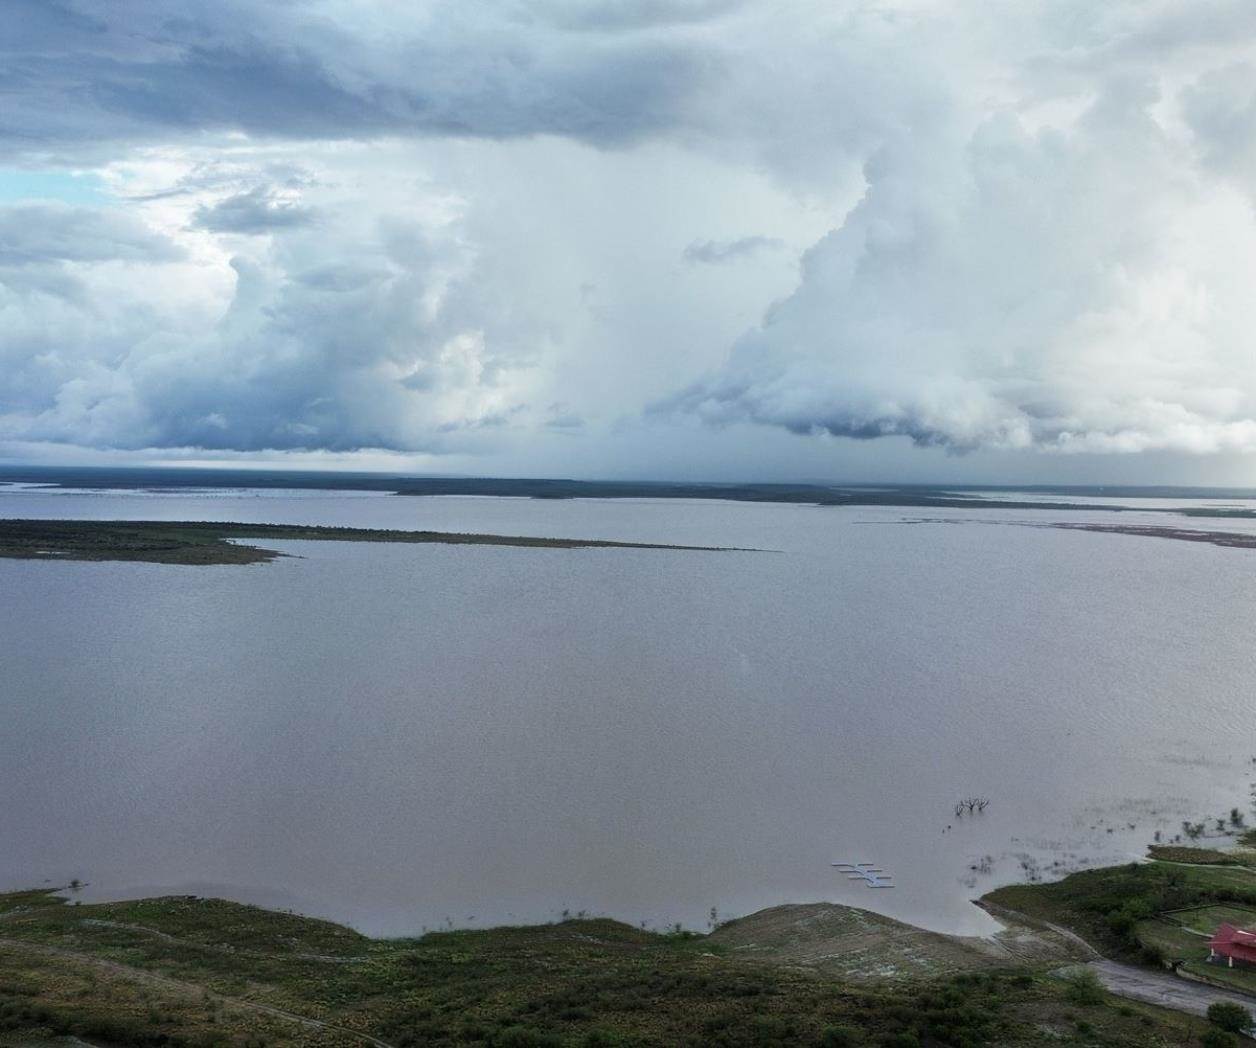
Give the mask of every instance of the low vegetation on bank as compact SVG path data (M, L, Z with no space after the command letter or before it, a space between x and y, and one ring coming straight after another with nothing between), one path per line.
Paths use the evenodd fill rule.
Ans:
M13 520L0 520L0 558L54 560L131 561L189 565L265 563L283 555L277 551L246 544L237 540L298 540L479 545L561 549L601 548L718 551L713 547L705 547L579 539L269 524L145 521Z
M1174 863L1193 865L1239 866L1256 866L1256 852L1244 850L1222 851L1208 848L1173 845L1151 845L1148 849L1148 856L1153 859Z
M1209 963L1209 939L1223 922L1246 928L1256 927L1256 872L1248 867L1194 862L1189 865L1162 861L1080 872L1054 884L1006 886L986 896L991 902L1039 920L1065 926L1114 958L1172 969L1180 975L1228 990L1236 990L1256 997L1256 971ZM1180 851L1194 852L1199 849L1160 849L1158 855Z
M1050 884L1012 885L997 889L985 897L991 903L1036 919L1068 927L1109 956L1131 961L1158 962L1164 960L1155 947L1139 936L1142 923L1167 913L1222 904L1256 907L1256 873L1246 868L1224 865L1184 865L1160 860L1077 872L1062 880Z
M276 1045L477 1045L494 1048L696 1045L914 1048L921 1046L1092 1044L1145 1047L1201 1044L1207 1021L1125 1002L1051 976L1049 966L1013 966L878 983L855 982L814 969L744 957L736 937L653 933L608 920L575 920L535 927L433 933L417 939L373 940L330 923L218 901L182 897L79 906L40 891L0 896L0 1044L17 1045L72 1034L94 1045L249 1046Z

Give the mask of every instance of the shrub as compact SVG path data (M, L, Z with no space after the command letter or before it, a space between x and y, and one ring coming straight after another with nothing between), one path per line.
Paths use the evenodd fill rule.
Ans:
M1250 1010L1238 1004L1227 1002L1217 1002L1209 1006L1207 1013L1208 1020L1217 1026L1224 1030L1236 1033L1244 1032L1253 1026L1253 1020Z
M1094 971L1088 968L1083 968L1067 977L1066 982L1067 986L1066 993L1069 1000L1076 1004L1083 1005L1093 1005L1102 1004L1106 997L1105 991Z
M586 1034L583 1041L583 1048L615 1048L630 1043L618 1033L600 1029L593 1029Z
M561 1039L553 1035L520 1026L514 1026L503 1030L494 1037L492 1041L493 1048L561 1048Z

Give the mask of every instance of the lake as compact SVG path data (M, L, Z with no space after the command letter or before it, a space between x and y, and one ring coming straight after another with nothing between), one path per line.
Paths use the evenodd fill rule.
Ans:
M1062 518L1051 511L929 511L956 524L912 524L906 510L675 500L527 500L298 491L58 492L13 488L0 492L2 517L237 520L447 530L766 548L760 553L269 542L293 557L247 567L0 561L0 886L88 881L84 899L159 893L213 894L325 916L377 934L546 920L582 910L640 923L694 927L782 902L826 899L869 907L941 931L982 934L995 924L968 901L1001 882L1139 855L1155 830L1245 807L1252 777L1256 551L1139 537L1002 526ZM875 862L895 877L892 891L848 883L831 862ZM984 814L956 819L953 804L966 795L990 798ZM1193 521L1191 526L1236 530L1252 522ZM1120 523L1178 521L1126 513Z

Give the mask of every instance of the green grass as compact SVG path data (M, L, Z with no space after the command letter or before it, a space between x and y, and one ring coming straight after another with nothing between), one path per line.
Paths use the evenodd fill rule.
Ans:
M332 924L218 901L180 898L74 906L35 892L0 896L0 1035L11 1038L73 1033L99 1044L236 1045L353 1044L348 1034L303 1029L289 1020L249 1013L239 1001L265 1004L378 1037L391 1045L571 1046L815 1046L846 1042L861 1045L1038 1045L1047 1029L1071 1042L1153 1047L1190 1043L1203 1022L1107 999L1081 1002L1070 997L1068 986L1040 971L1005 969L885 984L854 984L829 975L740 959L733 950L716 951L706 937L658 935L608 920L579 920L534 927L434 933L418 939L372 940ZM180 981L144 983L147 974ZM1089 1031L1077 1042L1079 1022Z
M1246 858L1242 853L1229 853L1207 848L1171 845L1151 845L1148 849L1149 857L1156 860L1179 863L1213 865L1244 865Z
M1206 896L1212 896L1221 901L1232 901L1256 905L1256 871L1241 867L1176 867L1181 873L1188 887Z
M1256 909L1232 905L1213 905L1163 915L1157 919L1140 923L1136 931L1140 941L1156 948L1164 959L1183 962L1180 969L1199 976L1217 985L1228 987L1256 995L1256 971L1236 969L1208 963L1208 938L1222 922L1242 927L1256 927Z
M1175 922L1187 929L1206 934L1211 935L1221 923L1229 923L1242 928L1256 928L1256 909L1248 907L1232 905L1212 905L1163 915L1167 920Z
M93 904L90 918L80 918L77 906L53 911L49 919L59 925L69 918L81 927L107 927L115 922L127 932L136 928L150 928L159 933L177 936L181 942L239 951L268 951L278 955L316 954L347 958L365 957L372 940L352 930L330 922L216 900L189 896L174 896L119 903ZM85 920L93 921L94 925L83 925Z
M1234 989L1244 993L1256 995L1256 970L1230 969L1224 965L1208 963L1205 959L1194 958L1181 965L1184 970L1200 977L1215 985Z
M1242 868L1214 866L1186 866L1154 862L1086 871L1049 885L1017 885L995 890L986 899L1036 919L1067 926L1114 957L1147 963L1177 962L1183 972L1196 974L1216 984L1256 995L1256 972L1228 968L1207 963L1207 938L1222 921L1245 926L1256 925L1256 874Z
M1141 945L1148 948L1166 961L1198 959L1207 955L1207 940L1181 927L1161 918L1152 918L1138 922L1135 926L1134 934Z
M1022 913L1031 918L1052 922L1070 928L1105 953L1130 960L1147 959L1136 931L1140 923L1166 911L1213 904L1243 904L1256 906L1256 873L1243 868L1214 866L1181 866L1160 861L1083 871L1051 884L1015 885L997 889L985 897L993 903Z

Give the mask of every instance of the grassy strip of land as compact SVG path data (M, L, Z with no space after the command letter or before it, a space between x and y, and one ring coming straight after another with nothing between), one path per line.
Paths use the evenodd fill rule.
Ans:
M1058 521L1000 520L985 518L943 518L919 517L891 523L914 524L981 524L1014 527L1066 530L1160 538L1213 545L1222 547L1248 549L1256 548L1256 533L1230 532L1167 526ZM1050 505L1052 511L1066 507ZM1207 515L1202 513L1187 513L1183 515Z
M653 933L608 920L573 920L545 926L432 933L417 939L373 940L332 924L219 901L183 897L74 906L42 891L0 895L0 1045L42 1043L40 1039L73 1034L97 1045L245 1046L382 1044L391 1048L477 1044L490 1048L595 1048L599 1046L878 1046L882 1048L994 1045L1019 1048L1046 1043L1155 1047L1196 1043L1206 1027L1202 1020L1086 993L1048 974L1051 965L989 966L981 970L877 982L852 982L823 967L800 967L781 934L800 914L775 912L765 924L748 917L710 935ZM772 948L744 955L747 941ZM872 939L859 934L859 950L868 951ZM861 930L841 921L844 935Z
M271 524L146 521L32 520L0 519L0 558L56 560L131 561L191 565L260 563L282 556L278 551L227 540L256 539L483 545L560 549L604 548L703 551L729 551L725 548L597 540Z
M1246 867L1179 864L1155 861L1079 872L1052 884L1012 885L997 889L985 897L989 902L1028 917L1066 927L1112 958L1143 963L1170 963L1185 960L1202 960L1207 954L1207 937L1223 919L1246 926L1256 922L1256 873ZM1249 992L1256 992L1256 973L1249 975Z
M1206 848L1176 845L1149 845L1148 854L1150 858L1168 862L1202 865L1235 866L1251 866L1256 860L1256 852L1242 850L1226 852L1211 848Z
M1181 976L1256 999L1256 971L1209 962L1209 940L1222 922L1242 927L1256 927L1256 872L1246 867L1179 864L1155 861L1080 872L1053 884L1015 885L997 889L982 900L1040 921L1070 929L1096 945L1111 958L1172 969ZM1208 1034L1206 1044L1239 1044L1232 1034L1215 1031Z
M1168 526L1146 525L1132 525L1072 522L1053 522L1049 524L1033 525L1068 530L1162 538L1215 545L1220 547L1249 549L1256 548L1256 534L1214 531Z

